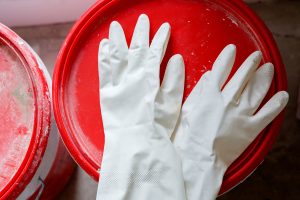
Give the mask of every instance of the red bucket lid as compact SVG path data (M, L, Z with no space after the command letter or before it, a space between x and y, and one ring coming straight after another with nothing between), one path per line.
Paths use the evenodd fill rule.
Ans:
M250 53L256 50L261 50L263 54L263 62L272 62L275 66L275 77L267 98L278 91L287 89L286 84L286 73L279 53L271 34L262 22L242 1L210 0L155 0L151 1L145 0L134 1L124 0L104 0L97 3L78 21L69 34L60 52L55 70L53 88L55 114L62 138L73 157L84 170L97 180L100 176L97 171L100 167L104 144L104 136L99 104L99 83L97 69L97 56L99 43L103 38L107 38L110 23L114 20L119 21L123 27L129 44L138 16L143 13L147 14L150 19L152 36L163 22L169 22L171 26L171 38L162 67L163 73L167 61L172 55L179 53L183 55L186 67L186 77L185 98L187 97L204 72L210 69L219 52L229 43L237 44L237 59L233 72L237 69ZM273 123L268 126L245 152L228 170L224 178L221 193L227 191L245 178L261 163L274 142L283 118L281 114Z
M45 79L37 61L30 48L22 39L4 25L0 24L0 159L0 199L13 199L21 193L30 181L36 170L39 164L44 152L49 132L50 116L51 107L48 87Z

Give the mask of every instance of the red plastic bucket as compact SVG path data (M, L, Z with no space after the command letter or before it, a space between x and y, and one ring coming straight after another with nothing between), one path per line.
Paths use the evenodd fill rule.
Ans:
M107 38L110 23L114 20L119 21L123 27L129 43L138 16L143 13L149 15L151 26L151 37L155 33L160 25L164 22L169 22L171 26L171 38L163 64L162 75L166 66L166 62L172 54L179 53L183 55L186 66L186 77L185 98L187 97L203 73L211 68L212 64L221 50L229 43L237 44L237 59L233 72L237 69L250 53L256 50L261 50L263 54L263 62L272 62L275 66L275 77L268 95L265 99L269 99L271 95L278 91L287 89L286 74L280 55L271 34L262 22L242 1L210 0L139 0L135 1L127 0L104 0L97 3L78 21L69 34L62 48L58 58L54 75L53 90L55 115L62 138L73 157L82 168L97 181L99 177L99 171L104 144L104 136L99 104L99 83L97 69L97 56L99 43L103 38ZM228 170L225 176L220 194L227 191L239 183L254 171L257 166L261 163L274 142L283 119L282 113L273 123L268 126L240 157Z
M51 95L51 79L43 63L33 50L18 36L4 25L0 24L0 159L0 200L13 199L53 199L67 182L73 171L75 164L69 156L60 139L56 125L52 116Z

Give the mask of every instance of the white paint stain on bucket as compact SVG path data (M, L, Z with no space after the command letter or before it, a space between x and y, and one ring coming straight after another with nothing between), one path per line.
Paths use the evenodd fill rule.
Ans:
M0 132L0 154L1 158L0 163L0 199L39 199L39 197L45 197L50 198L55 196L65 185L72 173L75 165L65 149L58 135L56 124L52 115L51 84L51 78L46 68L38 56L26 42L5 26L0 24Z

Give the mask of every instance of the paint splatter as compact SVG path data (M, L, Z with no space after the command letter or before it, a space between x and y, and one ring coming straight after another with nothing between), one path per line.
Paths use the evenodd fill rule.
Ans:
M0 43L0 159L0 190L5 186L17 169L25 157L26 151L23 149L28 147L23 145L28 145L31 137L34 118L34 108L33 91L29 82L27 73L22 63L15 53L7 46Z

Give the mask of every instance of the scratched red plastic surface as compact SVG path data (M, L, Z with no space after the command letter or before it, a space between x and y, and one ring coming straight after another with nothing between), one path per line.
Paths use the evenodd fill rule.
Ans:
M171 23L171 36L166 55L162 65L161 75L163 75L166 63L171 56L178 53L183 55L186 68L185 98L187 97L203 73L210 69L219 52L228 44L233 42L237 47L237 58L233 72L237 69L250 53L256 50L262 50L264 57L263 62L270 61L271 58L268 45L263 41L254 29L255 27L249 25L237 10L230 7L226 1L212 0L208 1L192 0L155 0L151 1L142 0L138 1L114 1L90 11L93 15L88 15L77 25L77 29L73 29L66 45L58 62L54 84L59 90L54 92L58 97L59 112L61 121L59 120L62 136L73 157L87 172L97 179L104 145L104 136L99 104L98 77L97 58L99 43L103 38L107 38L110 23L114 20L119 21L125 32L129 44L137 18L142 13L149 15L151 26L151 39L162 23L167 22ZM275 81L285 80L283 67L279 61L275 67L277 72ZM245 156L229 170L228 174L238 168L253 157ZM268 97L276 91L285 87L285 83L273 83ZM247 153L255 152L254 144ZM238 182L239 177L229 186L231 187Z
M31 85L27 77L27 74L21 62L14 52L7 46L0 42L0 159L0 191L4 188L16 172L23 161L29 145L32 133L34 114L34 104Z

